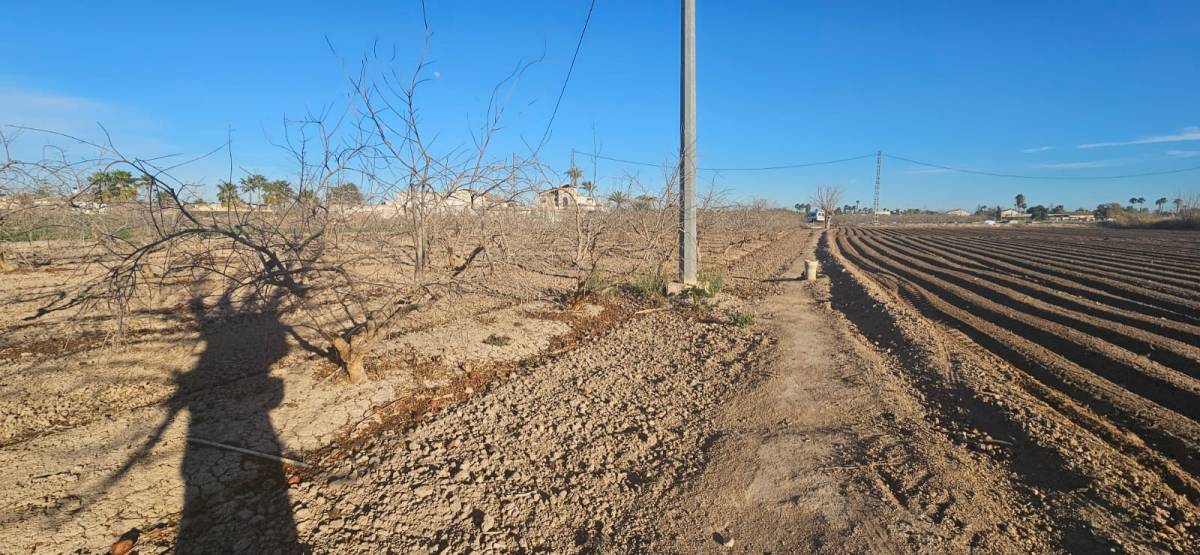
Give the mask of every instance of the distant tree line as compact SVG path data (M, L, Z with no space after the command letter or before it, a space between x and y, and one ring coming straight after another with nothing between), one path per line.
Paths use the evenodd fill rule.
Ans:
M296 191L289 181L280 179L272 180L260 174L252 174L242 178L236 183L225 181L218 183L216 199L219 204L230 209L246 205L281 206L297 200L300 204L316 205L320 200L312 189ZM123 170L93 172L88 179L89 200L104 204L137 201L141 192L153 189L153 182L145 176L135 177L131 172ZM355 183L347 182L331 186L328 190L324 201L332 205L361 205L365 203L364 195Z

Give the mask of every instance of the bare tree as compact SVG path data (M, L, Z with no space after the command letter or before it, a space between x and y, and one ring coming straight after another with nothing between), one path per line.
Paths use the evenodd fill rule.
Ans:
M811 199L812 204L823 211L825 216L825 230L830 228L834 211L837 210L843 195L843 190L838 185L819 185Z
M503 244L499 230L490 227L488 215L529 189L527 174L532 161L490 156L490 145L504 111L501 85L493 91L484 122L473 135L473 147L434 151L418 117L417 98L426 66L423 58L411 75L370 71L367 61L349 81L352 93L345 109L286 121L282 148L294 161L290 177L296 189L264 208L229 201L220 206L189 202L195 188L172 177L173 166L125 155L111 142L78 141L102 153L95 166L128 170L144 184L144 198L127 208L139 225L111 226L112 206L90 221L103 255L97 258L101 276L46 304L38 314L70 308L114 307L120 317L150 293L170 295L184 289L200 304L216 292L247 307L272 306L288 318L297 341L339 363L353 383L367 379L364 363L367 353L399 325L404 317L443 297L460 293L486 270L479 264ZM351 206L330 202L330 192L348 182L355 182L374 203ZM506 82L516 81L522 66Z
M47 236L51 230L66 227L68 213L61 209L74 201L84 177L79 164L69 161L61 151L53 146L45 146L42 159L32 160L18 157L15 153L18 136L27 130L9 126L0 128L0 242L0 272L15 269L18 263L32 264L27 255L11 247L12 243L22 240L32 243L36 237Z

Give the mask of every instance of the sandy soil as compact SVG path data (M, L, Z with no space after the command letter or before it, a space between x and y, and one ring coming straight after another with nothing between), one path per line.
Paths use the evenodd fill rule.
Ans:
M958 441L986 451L1012 468L1014 485L1048 520L1053 540L1066 551L1195 552L1200 546L1197 463L1200 430L1197 426L1198 357L1192 297L1200 290L1181 288L1161 278L1196 274L1195 266L1172 268L1157 261L1195 256L1198 235L1074 230L1059 237L1025 230L884 229L840 231L830 243L830 262L845 262L846 275L834 273L834 299L872 341L905 354L917 362L932 358L934 373L909 363L909 378L927 397L927 405L941 413L939 423ZM878 306L854 306L855 291Z
M904 378L903 362L869 344L841 314L831 308L829 280L816 283L785 282L782 293L758 306L762 321L779 343L765 367L765 381L744 395L730 398L715 418L716 438L703 452L708 463L701 476L636 513L620 541L620 551L791 553L999 552L1016 553L1053 550L1051 538L1039 529L1037 515L1024 509L1003 463L954 442L930 422L937 420L922 403L920 395ZM784 275L802 276L802 260ZM811 259L816 246L815 235L806 252Z
M1159 267L1131 264L1114 278L1083 277L1086 259L1054 266L1040 258L999 257L983 266L973 236L941 251L936 239L920 235L836 233L819 248L817 233L793 229L712 249L705 265L725 271L727 291L703 306L653 305L622 294L565 306L553 300L571 284L546 272L505 276L506 292L475 295L452 309L421 314L372 358L368 385L340 384L328 364L297 348L284 323L269 317L142 314L133 343L110 343L70 318L29 327L12 317L28 307L55 272L13 274L8 287L0 403L0 532L13 552L105 552L121 535L136 536L138 552L563 553L644 552L862 553L1195 552L1200 545L1188 458L1161 438L1191 441L1189 418L1164 420L1158 436L1144 438L1135 418L1155 418L1150 405L1123 420L1039 380L1028 364L970 329L987 321L971 310L1006 288L1020 288L1007 317L1031 326L1038 317L1065 327L1062 337L1079 340L1089 317L1106 321L1105 342L1151 342L1157 349L1143 360L1116 360L1183 385L1195 344L1185 315L1189 249L1151 248ZM305 461L312 469L185 442L200 437ZM799 282L803 258L820 258L828 275L814 284ZM1099 395L1118 409L1129 390L1116 386ZM1136 241L1117 234L1107 242L1113 249L1138 250ZM1036 337L1026 337L1027 352L1054 363ZM1102 247L1072 232L1079 252ZM1045 271L1043 281L1020 278L1034 264ZM1000 341L1020 329L982 328ZM1161 312L1181 315L1176 326L1157 323ZM738 326L735 314L754 313L755 323ZM1039 248L1051 238L1027 236L1032 248ZM1154 284L1131 296L1133 280Z
M299 348L287 322L268 315L230 315L211 307L198 310L175 299L158 299L126 320L131 334L119 341L112 336L113 322L102 315L55 314L32 323L22 319L73 275L78 252L65 248L37 250L41 265L5 274L0 355L0 462L8 470L0 479L0 533L15 550L103 551L121 535L137 530L140 550L208 550L205 538L220 537L223 519L257 525L262 542L283 546L299 527L283 481L322 475L352 452L388 430L406 430L425 417L482 394L494 385L552 363L555 358L589 345L596 335L630 319L641 306L605 302L563 307L558 301L574 287L571 278L555 271L513 270L452 303L415 315L367 361L372 382L354 387L341 381L327 361ZM743 236L705 256L706 267L720 271L752 254L755 262L729 285L754 284L787 261L785 246L803 229ZM187 442L188 436L315 463L314 471ZM759 295L771 290L767 284L754 286Z

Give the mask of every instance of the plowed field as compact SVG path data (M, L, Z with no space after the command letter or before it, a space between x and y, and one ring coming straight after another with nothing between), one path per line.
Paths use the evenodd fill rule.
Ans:
M912 368L914 381L928 380L957 395L942 401L948 415L976 412L959 418L966 427L991 430L1016 470L1050 479L1040 487L1052 512L1092 511L1085 536L1135 539L1171 549L1180 536L1195 541L1195 504L1200 498L1200 284L1200 233L1085 229L851 228L836 230L826 243L833 262L845 265L852 283L876 291L878 300L922 317L919 323L897 319L899 326L925 325L936 338L947 376ZM986 418L970 407L987 405ZM1013 402L1010 396L1021 396L1029 402ZM861 329L870 316L859 315Z

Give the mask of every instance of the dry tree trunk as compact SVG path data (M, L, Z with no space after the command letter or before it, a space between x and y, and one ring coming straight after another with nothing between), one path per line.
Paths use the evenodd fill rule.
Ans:
M364 366L366 347L359 341L354 341L354 337L349 340L338 337L331 342L336 353L348 376L350 382L356 384L366 381L367 377Z

